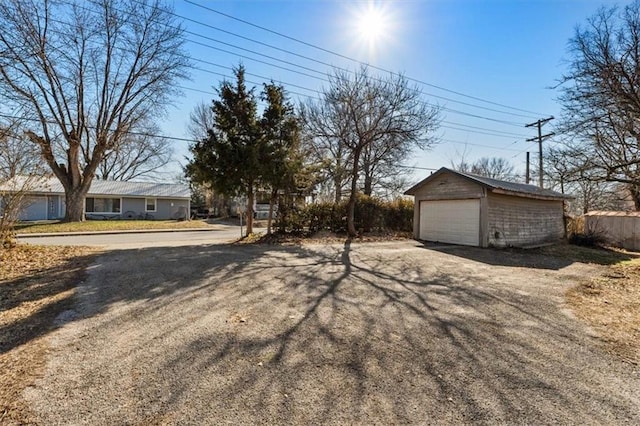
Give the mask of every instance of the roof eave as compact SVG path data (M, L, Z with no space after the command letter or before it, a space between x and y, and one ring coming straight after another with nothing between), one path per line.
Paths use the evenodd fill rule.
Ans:
M489 187L490 191L497 194L516 196L524 198L547 200L559 201L568 200L574 199L575 198L567 195L561 196L555 196L515 191L511 191L498 188L493 188Z

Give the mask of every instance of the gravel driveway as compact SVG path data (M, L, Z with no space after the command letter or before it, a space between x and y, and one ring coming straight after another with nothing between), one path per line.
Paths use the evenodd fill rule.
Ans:
M427 247L412 241L385 243L285 247L234 245L155 248L110 252L100 258L78 290L77 312L68 312L59 320L67 323L51 336L53 348L45 377L25 394L43 424L464 424L640 424L640 372L637 366L618 362L602 351L599 341L563 307L563 292L581 277L597 273L600 268L537 256L458 247Z

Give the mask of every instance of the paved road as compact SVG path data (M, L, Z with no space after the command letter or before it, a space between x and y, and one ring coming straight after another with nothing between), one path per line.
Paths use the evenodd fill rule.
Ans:
M236 240L240 237L240 230L239 226L223 225L216 225L215 229L203 231L173 232L155 232L133 233L103 234L36 237L25 235L18 236L20 241L32 244L51 245L73 245L100 246L110 249L122 249L156 247L169 247L214 244L224 243ZM256 228L256 233L262 230Z
M165 425L238 424L640 424L640 368L617 360L602 350L601 343L564 306L564 292L581 279L603 272L602 267L568 262L561 259L472 248L444 247L428 249L412 240L392 243L294 246L252 245L218 245L117 250L100 255L77 290L77 306L59 320L67 323L51 335L51 352L45 376L24 393L42 425L161 424Z

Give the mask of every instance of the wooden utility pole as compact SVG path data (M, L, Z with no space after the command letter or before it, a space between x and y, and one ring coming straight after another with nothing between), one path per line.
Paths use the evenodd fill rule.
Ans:
M530 182L530 152L527 151L526 154L526 184L529 184Z
M543 186L543 162L542 145L542 141L547 138L554 135L554 133L549 133L543 136L541 131L542 125L555 118L552 115L551 117L544 119L537 120L536 122L524 125L527 127L537 126L538 136L533 138L526 139L527 142L536 141L537 139L539 146L539 186L542 190Z

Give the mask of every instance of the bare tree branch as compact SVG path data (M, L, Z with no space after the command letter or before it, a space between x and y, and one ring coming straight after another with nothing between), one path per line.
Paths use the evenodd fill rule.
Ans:
M39 146L42 156L66 190L66 220L83 220L83 199L103 159L136 139L128 137L129 132L161 115L177 93L175 81L185 77L188 62L182 48L184 41L183 30L169 10L160 0L125 0L59 1L8 0L0 2L0 93L11 106L19 107L38 120L39 125L30 125L25 133L30 141Z

